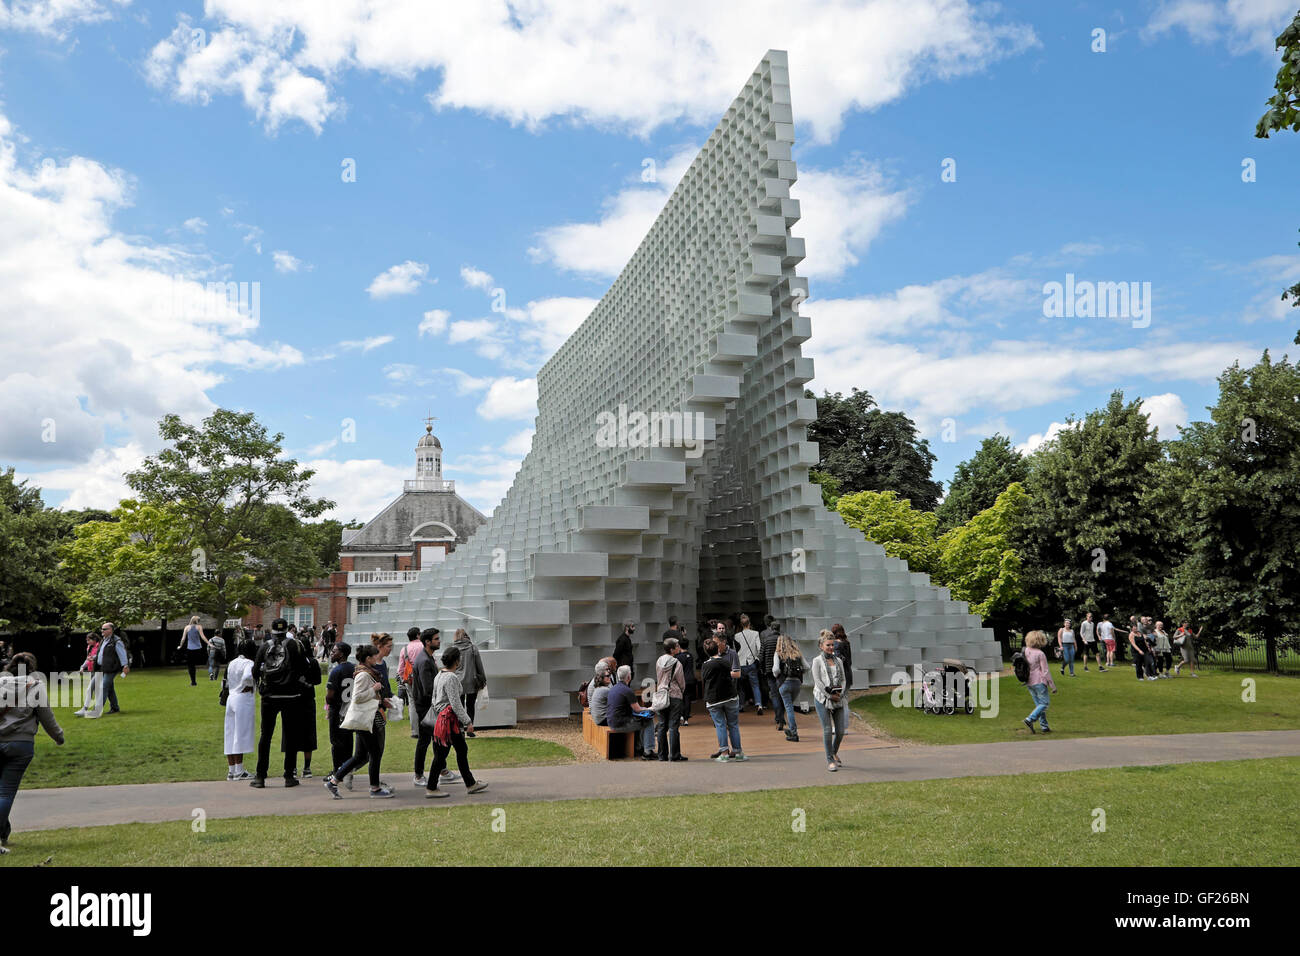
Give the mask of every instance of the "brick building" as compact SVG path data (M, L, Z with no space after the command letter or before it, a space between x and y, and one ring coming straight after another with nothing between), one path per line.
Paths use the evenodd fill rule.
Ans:
M455 492L455 482L441 478L442 447L429 421L416 446L416 476L405 481L402 493L361 528L343 530L340 551L340 569L300 590L293 604L279 603L253 610L243 619L248 628L282 616L301 627L333 620L342 636L357 616L397 595L404 585L417 579L421 570L437 566L488 519Z

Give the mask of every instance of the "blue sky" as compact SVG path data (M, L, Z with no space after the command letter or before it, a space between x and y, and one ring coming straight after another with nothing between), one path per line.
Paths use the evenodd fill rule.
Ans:
M0 461L42 486L51 504L111 506L126 490L120 475L158 447L154 424L166 411L197 419L216 405L251 409L319 472L317 491L339 501L338 518L370 517L413 471L413 445L430 410L445 449L445 473L484 512L496 505L529 444L537 368L598 300L658 211L679 174L768 47L789 50L803 219L792 232L805 238L816 390L859 387L914 417L933 446L944 482L985 435L1000 432L1028 448L1117 389L1143 399L1165 438L1204 409L1226 364L1289 351L1300 316L1277 299L1300 275L1300 136L1252 137L1279 63L1271 42L1296 12L1297 0L976 5L947 0L858 3L747 3L743 17L725 4L483 3L433 14L426 3L148 3L137 0L0 0ZM1151 283L1150 325L1136 328L1130 318L1045 317L1043 286L1070 274L1082 281ZM179 316L166 310L179 278L258 283L256 316L214 306ZM944 160L955 160L956 181L941 181Z

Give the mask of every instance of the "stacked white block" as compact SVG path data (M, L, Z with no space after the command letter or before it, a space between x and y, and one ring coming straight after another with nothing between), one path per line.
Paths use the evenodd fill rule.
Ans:
M897 671L944 657L959 657L985 670L1000 666L998 645L967 608L826 510L807 472L819 459L806 427L816 418L816 402L803 396L814 369L800 347L811 335L810 319L796 312L808 286L795 272L805 244L789 232L800 216L791 151L794 135L786 54L770 50L701 149L630 261L595 309L538 374L539 408L533 445L503 502L469 541L357 626L400 633L413 623L450 630L466 625L483 650L492 711L480 724L569 715L596 658L609 653L625 619L639 623L635 659L640 676L649 672L670 614L688 626L706 616L769 611L813 655L818 630L840 621L852 636L856 683L889 683Z

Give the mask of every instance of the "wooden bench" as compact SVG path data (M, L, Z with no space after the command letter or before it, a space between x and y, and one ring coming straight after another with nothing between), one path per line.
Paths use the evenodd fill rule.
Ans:
M629 758L634 755L634 741L632 732L612 732L608 726L597 725L590 715L589 709L583 708L582 716L583 739L607 760Z

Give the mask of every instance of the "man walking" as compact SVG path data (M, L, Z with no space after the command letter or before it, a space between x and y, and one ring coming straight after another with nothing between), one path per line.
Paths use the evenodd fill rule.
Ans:
M429 748L434 738L434 727L423 722L432 704L439 665L435 656L440 647L440 630L434 626L418 632L420 651L414 656L410 687L410 704L418 731L414 757L413 784L418 789L427 788L425 765ZM460 779L457 773L445 768L440 775L439 783L452 783Z
M105 700L110 704L110 714L121 713L114 685L115 679L119 673L126 677L130 671L128 656L124 643L111 622L105 622L101 628L101 639L95 662L95 667L98 674L94 710L84 715L88 720L102 716Z
M772 615L768 614L765 618L765 628L760 637L760 676L767 681L777 729L781 731L785 729L786 719L784 703L780 693L781 678L773 675L773 665L781 629Z
M295 776L295 752L292 747L300 736L297 725L301 718L303 689L307 680L305 655L300 642L288 634L288 622L282 616L272 622L270 636L258 651L253 668L253 678L262 697L261 724L256 771L250 787L263 789L269 766L270 752L277 716L282 718L282 736L284 756L284 776L286 788L298 786L299 782Z
M759 633L751 628L749 616L743 613L740 617L740 628L736 634L737 653L741 671L741 687L748 689L755 705L757 715L762 717L764 710L760 683L759 666L761 658ZM743 706L743 693L741 697Z

